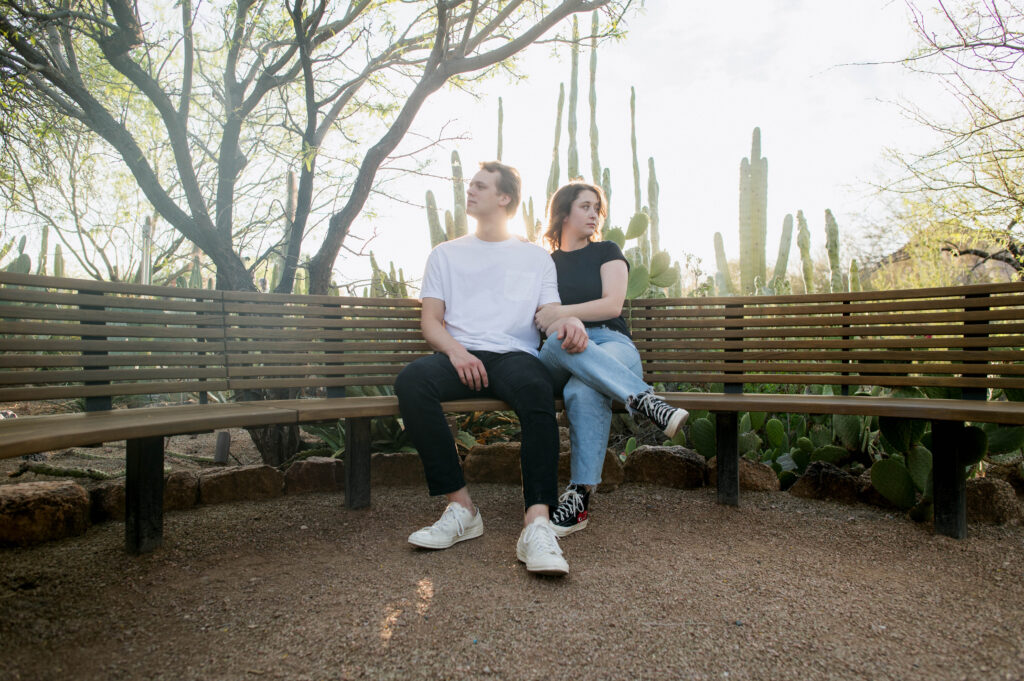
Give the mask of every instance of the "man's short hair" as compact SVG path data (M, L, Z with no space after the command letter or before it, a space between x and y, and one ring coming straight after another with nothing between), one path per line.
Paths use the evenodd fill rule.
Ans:
M510 197L510 201L505 207L508 216L515 216L521 197L521 178L519 172L513 167L497 161L480 162L480 168L485 171L498 173L500 177L497 186L498 191Z

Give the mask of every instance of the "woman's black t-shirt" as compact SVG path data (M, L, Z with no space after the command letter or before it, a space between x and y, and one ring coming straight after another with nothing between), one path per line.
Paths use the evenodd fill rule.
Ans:
M559 250L554 251L551 256L556 266L559 296L563 305L579 304L602 298L603 290L600 269L604 263L616 260L626 262L628 268L629 264L618 245L612 241L590 242L585 248L567 252ZM608 320L583 322L586 327L606 327L629 336L629 329L622 315Z

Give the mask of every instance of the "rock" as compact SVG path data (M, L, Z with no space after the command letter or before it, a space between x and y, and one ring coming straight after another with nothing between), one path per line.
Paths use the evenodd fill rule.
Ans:
M739 484L741 490L756 491L778 491L780 487L778 476L770 466L759 462L752 461L744 457L739 458ZM707 462L708 478L708 485L717 486L717 457L713 457Z
M520 443L514 442L506 442L487 445L478 445L470 449L463 463L464 475L467 482L478 482L503 483L521 485Z
M1022 509L1012 485L1005 480L989 477L967 480L966 492L967 518L969 522L974 522L1000 525L1019 522L1022 514Z
M987 478L994 478L1003 480L1009 483L1015 490L1018 495L1024 495L1024 463L1019 463L1015 464L987 464L985 474Z
M341 460L330 457L313 456L293 463L285 473L285 490L287 494L298 494L314 492L335 492L344 487L344 465Z
M644 446L637 447L628 457L624 466L624 480L631 482L651 482L674 488L689 489L701 487L705 484L707 466L704 457L681 446Z
M616 451L611 448L607 448L601 475L601 481L596 490L602 492L614 491L624 480L624 473L623 466ZM562 451L559 458L559 484L565 486L571 479L571 452Z
M92 523L96 524L112 520L124 521L125 517L125 480L106 480L89 490L90 500L90 518Z
M806 471L788 491L794 495L803 498L833 500L848 504L855 504L858 500L858 492L859 484L857 478L830 463L822 461L814 461L808 466Z
M396 453L374 453L371 457L371 480L373 485L396 486L416 486L426 488L426 481L421 460L417 452L398 452ZM343 469L340 469L339 474L343 475Z
M199 497L202 504L212 504L248 500L255 500L277 497L283 495L284 477L276 468L264 465L251 465L204 472L199 476Z
M90 497L84 488L75 483L67 481L45 481L0 486L0 546L24 546L81 534L89 527Z
M559 452L567 454L571 452L571 440L570 429L567 427L559 427Z
M167 475L164 482L163 501L165 511L180 510L185 510L195 507L199 500L199 478L195 473L188 471L176 471Z

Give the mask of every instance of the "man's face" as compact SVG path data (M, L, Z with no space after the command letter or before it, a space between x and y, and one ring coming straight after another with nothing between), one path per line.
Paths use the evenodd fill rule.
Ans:
M498 190L497 186L500 179L500 173L481 169L471 178L467 193L467 204L466 208L467 214L476 218L486 217L498 212L505 214L510 197Z

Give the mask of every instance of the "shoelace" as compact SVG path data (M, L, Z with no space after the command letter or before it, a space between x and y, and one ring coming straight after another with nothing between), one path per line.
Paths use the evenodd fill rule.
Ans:
M646 415L657 425L662 428L666 426L675 408L669 405L659 398L653 393L648 392L642 394L637 402L636 410Z
M432 526L435 530L444 531L454 523L456 527L457 536L463 536L465 532L465 528L461 518L457 513L454 506L449 505L445 510L440 518Z
M575 489L567 489L559 498L559 505L552 517L552 522L556 523L560 523L573 517L580 512L584 510L584 506L582 497Z
M538 552L547 553L554 553L558 555L562 555L562 551L558 544L554 531L547 524L531 523L526 529L524 536L524 543L534 545Z

